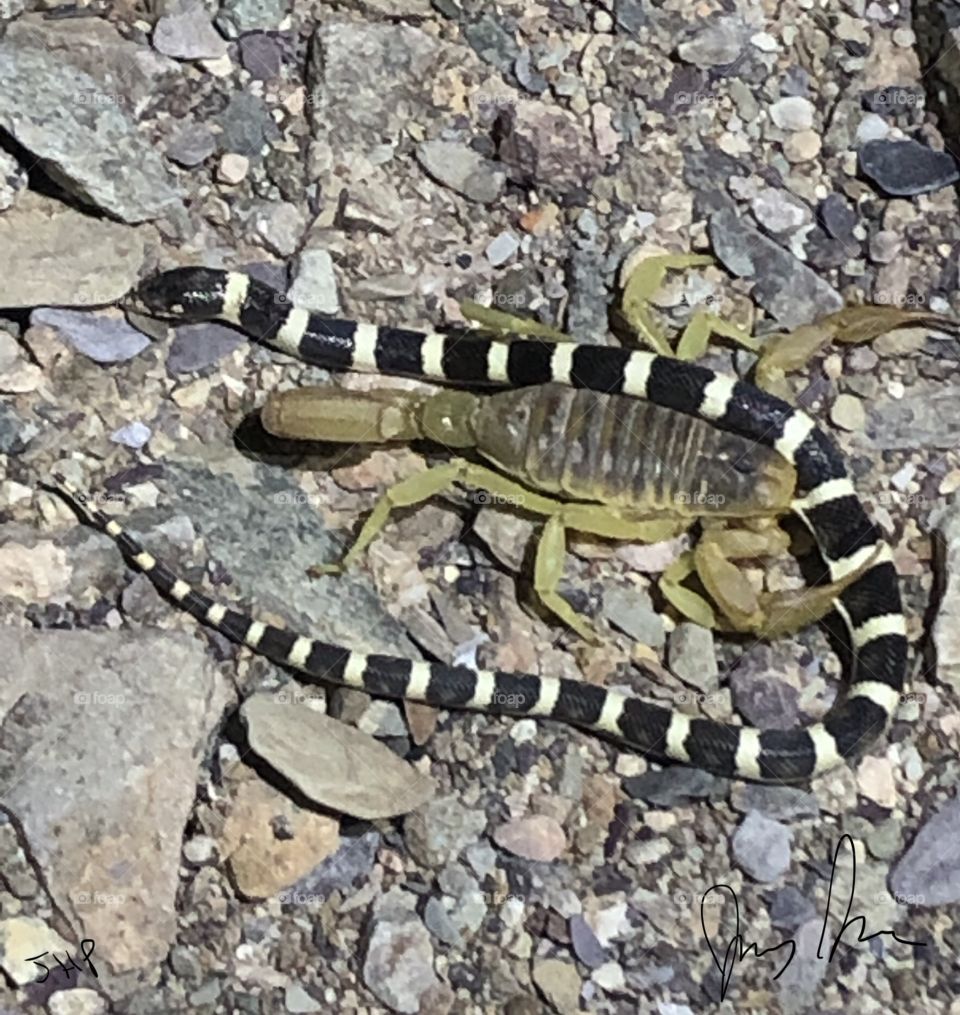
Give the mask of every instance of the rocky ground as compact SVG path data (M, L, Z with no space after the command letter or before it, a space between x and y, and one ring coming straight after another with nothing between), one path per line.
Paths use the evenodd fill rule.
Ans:
M37 485L56 465L206 590L350 647L571 677L623 687L691 712L777 726L811 721L834 699L840 666L818 629L770 644L728 641L671 615L655 580L683 545L619 546L574 539L561 592L605 629L602 648L588 648L535 605L530 587L531 518L465 490L395 518L348 577L307 578L308 566L337 558L380 491L436 458L430 449L297 448L265 441L252 414L271 389L331 379L219 325L135 326L112 304L155 268L197 263L248 269L311 309L413 327L461 326L464 299L561 325L583 342L610 342L624 263L647 252L712 250L720 264L669 278L654 300L665 326L678 327L701 305L762 334L804 323L851 300L958 313L955 97L960 72L950 3L842 2L481 0L167 0L72 4L0 0L0 643L5 664L0 677L0 1010L68 1015L175 1012L697 1012L715 1009L722 983L706 937L721 957L736 929L729 885L739 898L741 934L762 949L793 939L797 954L777 980L787 949L737 963L721 1011L958 1012L960 640L960 390L956 339L922 330L893 332L868 346L832 347L797 376L796 396L839 440L869 509L896 549L914 646L911 686L892 729L862 763L799 788L751 786L656 764L564 727L434 711L311 686L200 629L124 565L114 546ZM849 893L867 935L896 930L856 944L857 924L827 962ZM717 345L710 364L745 375L754 357ZM774 589L796 580L783 563L748 571ZM826 917L834 851L844 834L855 847L837 858L832 916ZM349 376L332 380L347 389L411 385Z

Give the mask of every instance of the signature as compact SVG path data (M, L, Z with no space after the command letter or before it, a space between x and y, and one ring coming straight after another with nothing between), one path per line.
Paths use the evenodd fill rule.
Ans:
M32 962L43 970L43 975L38 977L35 982L44 983L51 972L47 964L41 961L47 954L52 954L58 965L60 974L69 980L73 972L83 972L83 968L69 953L65 953L66 964L55 952L51 953L46 951L30 957L24 961ZM83 939L80 943L80 953L87 966L88 970L94 978L98 978L98 974L91 957L94 951L95 943L93 939Z
M733 888L725 883L718 883L709 888L701 900L701 923L705 940L721 976L720 999L724 999L736 961L742 961L751 954L757 957L789 948L785 961L772 979L777 980L788 967L796 952L796 942L790 938L765 949L759 949L756 943L748 942L740 932L739 900ZM882 935L888 935L900 943L921 947L926 943L901 939L890 929L877 931L866 935L866 920L864 916L851 916L856 874L856 860L853 839L848 833L839 838L833 860L826 909L817 950L817 958L822 959L824 943L833 900L833 890L837 862L844 840L848 842L852 860L852 869L850 891L842 924L838 933L834 936L827 960L831 962L848 928L858 925L856 943L863 943ZM726 947L722 960L715 949L707 931L704 915L705 903L710 893L727 891L734 902L735 932Z

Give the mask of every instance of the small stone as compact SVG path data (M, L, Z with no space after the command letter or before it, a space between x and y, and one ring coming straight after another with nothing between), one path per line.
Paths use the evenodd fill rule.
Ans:
M151 428L139 421L134 421L113 432L110 439L114 442L133 449L138 450L148 442L152 434Z
M310 995L302 985L294 983L285 988L284 997L284 1004L286 1012L295 1013L299 1015L306 1015L324 1010L325 1005Z
M47 1001L47 1008L50 1015L103 1015L107 1010L105 998L95 990L88 988L77 988L70 990L57 991L50 996Z
M184 374L204 371L214 367L235 350L246 344L245 337L235 329L215 322L200 322L195 324L184 324L177 327L166 359L166 371L173 378Z
M184 843L183 850L184 858L196 865L202 865L212 862L216 856L216 842L210 835L194 835Z
M505 263L516 254L520 246L519 241L512 233L503 232L493 239L488 245L485 251L485 255L492 266L496 267Z
M338 292L338 286L332 258L328 250L316 247L307 248L301 252L298 258L295 278L288 295L292 303L307 310L333 315L339 314L341 310Z
M815 108L808 99L798 96L790 96L779 99L770 106L770 116L775 125L781 129L793 132L804 131L812 128Z
M10 404L0 402L0 454L7 455L17 455L22 453L39 431L36 425L20 416ZM4 369L0 368L0 379Z
M666 640L663 617L654 610L652 600L647 590L634 586L623 586L617 585L603 594L603 613L610 622L642 645L656 649L662 648Z
M123 318L82 311L47 308L38 308L31 316L31 326L45 325L53 328L79 352L96 362L106 364L123 362L133 358L151 344L149 338L126 322Z
M467 808L454 797L440 797L432 800L406 817L404 823L404 835L408 848L415 858L427 866L441 866L457 857L464 848L475 843L486 827L486 818L482 811Z
M707 693L717 689L719 680L719 672L713 635L711 631L697 624L687 621L679 623L670 636L669 645L669 664L671 669L684 683L698 688Z
M860 432L866 428L866 412L863 401L856 396L846 393L839 394L830 410L830 417L833 423L842 429L853 432Z
M194 123L181 128L167 143L165 151L168 158L180 165L189 168L199 165L215 152L217 143L215 135L203 124Z
M749 812L734 834L732 844L733 855L739 866L753 879L760 882L773 882L788 869L790 863L792 834L789 828L757 812Z
M789 193L779 188L768 187L760 191L751 202L751 209L758 222L769 231L775 234L782 234L794 231L811 220L812 216L808 208Z
M960 799L956 797L943 803L938 810L925 820L911 845L892 871L890 878L890 886L896 897L906 904L933 907L947 906L960 902Z
M244 180L249 170L250 164L250 159L240 153L228 152L221 156L217 169L217 176L220 181L235 186Z
M549 862L555 860L567 850L566 836L561 825L553 818L547 815L534 814L525 817L514 819L498 827L493 834L493 840L498 846L526 859Z
M533 980L543 996L556 1011L566 1015L580 1010L579 1000L582 984L579 976L573 964L556 959L534 959L533 970Z
M152 39L153 47L164 55L183 60L214 59L224 56L227 51L227 43L217 32L201 4L190 4L178 12L162 16L156 23Z
M473 201L484 204L490 204L497 200L502 192L506 179L506 173L494 164L466 145L455 141L434 140L421 143L417 149L417 158L425 170L437 181Z
M239 41L241 63L245 70L256 80L268 81L279 76L282 66L283 51L279 40L274 36L259 32L252 32L241 37Z
M744 30L742 22L738 18L729 17L712 20L697 30L693 37L679 44L677 52L681 59L698 67L707 68L731 65L739 57L744 43Z
M404 919L378 921L373 927L362 969L363 980L372 992L393 1011L412 1014L421 1011L421 999L438 983L433 967L434 957L429 933L419 919L408 917Z
M304 211L296 204L286 201L268 203L256 219L256 230L272 251L282 257L289 257L296 251L300 244L306 225L306 217Z
M902 248L902 238L897 234L888 230L880 230L871 237L869 247L869 255L872 262L880 264L888 264L898 257Z
M626 984L623 969L619 963L610 961L597 968L591 975L591 980L603 989L609 992L618 992L623 990Z
M590 969L595 969L601 966L606 962L608 957L605 950L591 928L582 915L576 914L569 919L569 927L572 947L578 959Z
M912 196L937 191L956 182L960 177L960 169L954 156L948 152L938 152L910 138L904 141L880 140L870 141L859 150L859 164L862 172L884 193L894 196Z
M244 33L265 30L274 30L280 28L288 14L289 0L224 0L220 5L220 12L217 17L217 24L231 39Z
M874 113L868 113L861 120L857 127L855 138L857 145L862 145L872 141L886 139L891 134L891 127L883 118Z
M0 597L16 598L28 603L42 603L58 593L64 593L67 589L72 572L65 551L51 541L47 540L28 546L12 541L0 545Z
M832 193L822 201L818 210L820 220L825 230L835 239L848 241L853 239L853 230L858 221L858 216L848 200L842 194Z
M896 804L899 797L894 777L892 765L887 758L867 756L863 759L857 769L857 780L859 792L868 799L873 801L882 807L892 810Z
M798 164L813 160L820 153L822 146L822 140L819 134L813 130L802 130L788 136L783 145L784 155L791 164Z

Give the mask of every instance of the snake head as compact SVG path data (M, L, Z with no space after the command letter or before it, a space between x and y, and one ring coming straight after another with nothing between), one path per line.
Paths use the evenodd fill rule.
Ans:
M223 305L227 273L221 270L194 266L172 269L150 277L141 282L124 300L125 309L160 318L176 318L185 322L207 320L217 315Z

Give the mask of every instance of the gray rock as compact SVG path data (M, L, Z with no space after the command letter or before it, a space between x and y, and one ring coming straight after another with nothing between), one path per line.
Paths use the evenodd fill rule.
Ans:
M0 304L12 308L52 305L71 306L93 306L115 302L136 283L144 254L144 242L139 232L125 225L84 215L58 202L27 191L23 193L14 206L0 217L0 276L3 280Z
M93 77L61 61L55 52L14 45L7 41L0 43L0 125L34 156L44 160L48 172L75 198L131 223L159 217L179 200L179 194L158 153L138 131L128 113L115 102L98 101L103 89Z
M465 40L482 60L506 74L510 73L520 53L516 39L511 29L512 23L508 16L502 13L495 15L489 12L482 12L479 17L461 23L461 31Z
M877 450L914 450L919 447L932 449L949 450L955 447L960 429L960 386L942 383L919 382L911 388L911 394L901 399L886 397L876 399L869 407L866 433L856 435L857 444Z
M342 836L340 845L335 853L324 860L312 871L289 889L292 895L328 895L335 890L348 889L358 881L366 879L374 865L381 838L376 830L371 829L358 836Z
M454 797L447 796L434 799L404 818L404 834L408 849L417 860L429 867L439 867L456 858L464 848L474 843L486 827L486 817L483 812L467 808Z
M798 96L787 96L776 101L770 108L770 116L775 125L783 130L792 131L809 130L813 125L814 106L808 99Z
M338 292L338 285L332 258L328 250L318 247L307 247L298 256L295 278L288 294L291 301L297 306L313 311L334 315L339 314L341 310Z
M193 123L180 128L167 143L165 151L167 157L178 164L189 168L200 164L217 150L217 138L205 124Z
M434 896L428 899L424 911L424 922L427 928L439 941L452 947L460 947L463 942L461 934L441 900Z
M729 781L697 768L678 766L657 770L651 770L639 776L623 779L623 788L631 798L646 801L660 808L668 808L697 799L720 799L726 796L729 789Z
M425 170L439 182L473 201L484 204L490 204L497 200L502 192L506 178L505 172L466 145L455 141L434 140L422 142L417 149L417 158Z
M282 257L289 257L296 251L302 239L307 223L306 215L301 207L291 202L279 201L265 203L256 216L255 224L257 232L272 251Z
M685 683L708 693L717 689L719 681L719 672L713 635L711 631L691 622L681 622L671 633L669 643L669 664L672 671Z
M219 721L228 694L225 681L217 674L203 646L193 634L151 631L35 631L0 627L0 655L20 661L0 678L0 713L4 718L4 749L0 754L0 796L19 824L56 906L69 915L78 935L96 939L100 982L110 984L113 974L157 966L167 954L175 934L181 840L209 733ZM116 563L116 555L105 541L103 555ZM129 934L110 933L119 925L128 928ZM63 787L62 793L50 793L51 785Z
M647 591L635 586L616 585L603 593L603 613L611 623L642 644L655 649L663 648L666 638L662 616L654 610L652 599Z
M860 169L881 191L892 196L912 196L936 191L955 183L960 177L960 167L955 157L949 152L938 152L915 140L909 139L904 141L882 140L871 140L861 147L858 153Z
M217 24L230 38L234 38L242 33L279 28L283 19L287 16L290 6L288 0L223 0L217 20Z
M501 232L486 247L485 254L491 265L495 267L501 266L512 258L520 248L519 240L511 232Z
M899 901L905 904L924 906L944 906L960 902L960 797L945 802L936 813L926 819L907 851L893 869L890 879L891 889Z
M857 213L847 199L839 193L832 193L822 201L818 210L821 222L828 233L837 240L846 241L853 241L853 230L858 221Z
M216 119L222 131L219 141L220 150L240 154L254 161L261 157L264 146L279 137L279 130L265 101L261 98L248 92L237 92L232 94L227 105Z
M150 344L149 338L129 325L124 319L104 316L88 312L39 307L31 316L31 326L43 325L52 327L79 352L99 363L111 363L122 362L134 358Z
M267 81L279 76L283 61L283 49L281 43L275 36L260 32L253 32L242 36L239 42L241 62L253 79Z
M787 885L774 893L770 907L770 920L775 926L787 929L792 932L799 926L813 917L816 911L814 903L801 893L795 886Z
M0 401L0 454L15 455L22 453L39 430L35 423L21 417L14 407L6 402Z
M8 20L16 17L24 11L26 6L26 0L0 0L0 20Z
M284 997L284 1006L286 1011L298 1015L306 1015L324 1010L324 1005L305 990L302 985L294 983L285 988Z
M364 983L379 999L393 1011L404 1013L415 1013L421 1010L421 998L438 984L433 967L434 956L429 933L417 917L409 916L405 919L379 920L373 927L363 964L362 972Z
M111 435L111 441L136 450L143 447L150 439L152 432L149 427L139 421L134 421L115 431Z
M773 234L786 234L794 232L812 219L812 214L805 204L788 192L780 188L768 187L760 191L751 202L751 209L759 224Z
M747 34L745 26L738 17L722 17L708 22L696 31L692 38L679 44L677 52L681 59L698 67L705 68L731 65L738 58L742 50Z
M589 925L581 914L576 914L569 919L569 927L572 947L578 959L590 969L596 969L608 960L609 956Z
M839 293L799 260L779 245L739 219L734 209L723 209L710 218L710 235L716 255L725 266L737 276L756 279L751 296L784 327L791 328L811 321L841 308L844 303Z
M773 819L789 821L799 817L819 816L820 806L815 795L798 787L747 782L736 785L732 793L731 803L734 808L743 813L753 811L757 811Z
M217 366L220 361L247 342L245 336L237 330L214 322L195 323L177 326L167 357L166 368L169 375L174 376L206 370Z
M159 52L170 57L183 60L216 59L227 53L227 43L215 29L206 10L200 3L186 5L183 9L160 17L155 26L152 38L153 47Z
M754 880L762 882L774 881L788 869L790 863L792 833L789 828L757 812L749 812L735 832L732 841L732 850L735 861Z

